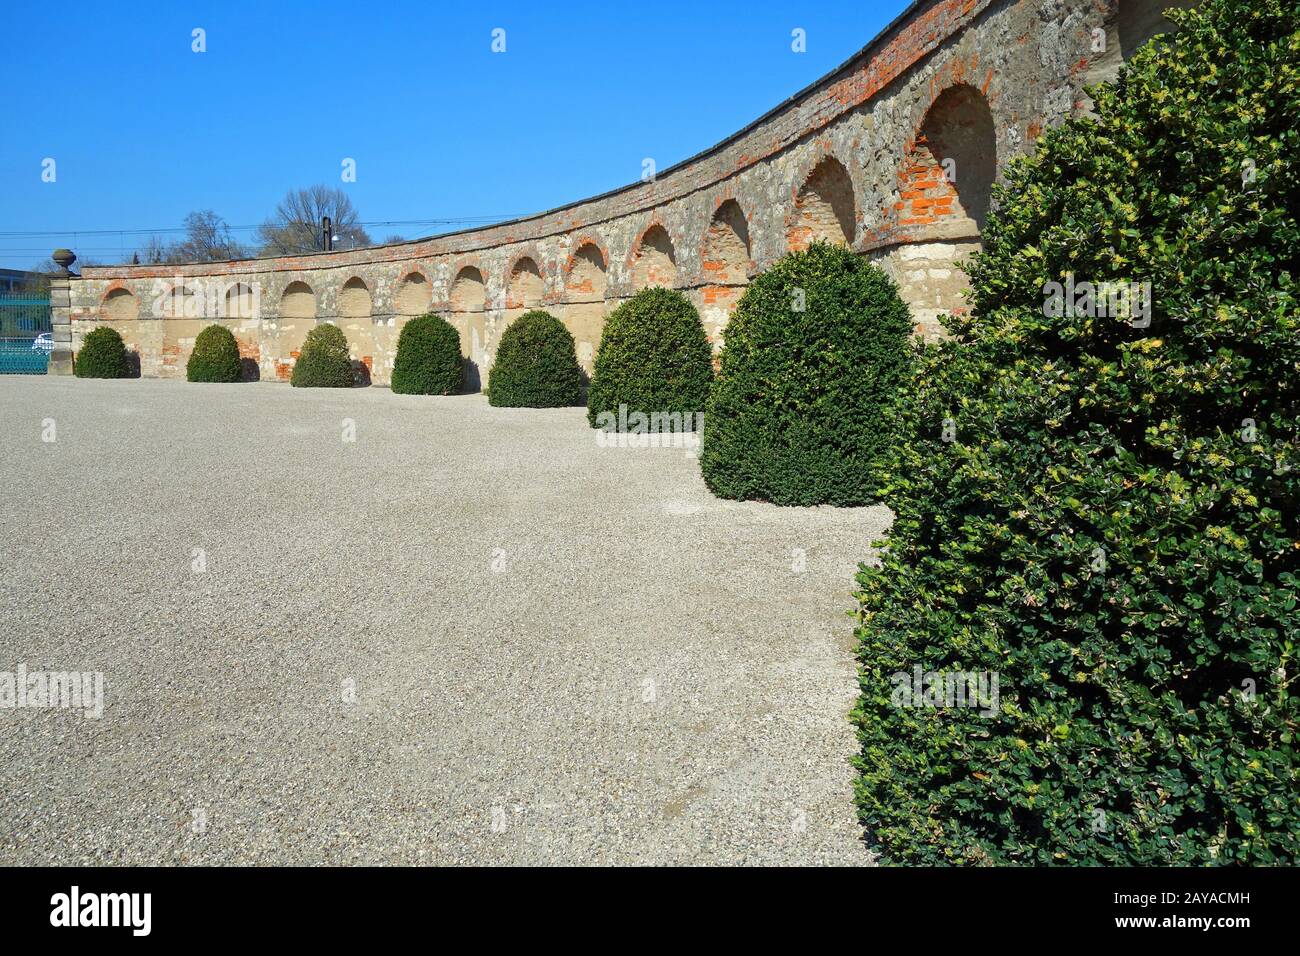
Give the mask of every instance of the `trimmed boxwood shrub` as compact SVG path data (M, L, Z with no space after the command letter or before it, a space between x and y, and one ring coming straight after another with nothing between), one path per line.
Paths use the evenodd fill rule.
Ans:
M460 352L459 335L453 326L441 317L433 314L427 314L410 320L401 328L391 381L391 391L404 394L449 395L460 390L464 373L464 360Z
M557 318L542 310L532 310L517 318L501 336L489 377L489 403L494 406L547 408L577 405L581 400L583 374L577 360L573 336Z
M74 373L76 377L111 379L130 377L129 360L122 337L116 329L106 326L99 326L86 334L80 350L75 354Z
M187 363L187 380L191 382L239 382L243 377L238 345L234 335L228 328L215 324L202 330L196 337L194 346Z
M896 403L911 365L912 317L889 276L843 247L816 242L805 251L789 254L753 281L743 295L727 327L719 374L711 389L704 420L700 459L705 484L719 497L765 500L784 505L859 505L875 500L877 462L890 446L897 427Z
M593 428L602 412L618 418L620 405L626 405L628 413L680 415L688 431L695 429L695 415L704 409L713 374L711 349L695 308L683 293L655 286L641 291L610 313L605 323L588 392L588 419Z
M310 329L292 372L290 385L299 387L352 388L355 383L346 336L340 328L330 323L322 323Z
M1175 12L1183 30L1141 50L1114 86L1095 90L1096 122L1076 118L1043 138L1033 159L1011 165L974 268L972 315L948 321L955 340L927 350L916 394L912 441L902 443L890 477L897 516L880 567L861 570L859 811L869 837L890 863L1041 864L1293 864L1300 860L1300 764L1297 760L1296 638L1300 635L1300 321L1295 269L1300 259L1300 8L1288 0L1207 0L1198 11ZM999 705L988 719L972 708L895 706L916 667L931 672L991 672L999 677ZM1074 282L1151 282L1153 307L1105 314L1044 304L1072 272Z

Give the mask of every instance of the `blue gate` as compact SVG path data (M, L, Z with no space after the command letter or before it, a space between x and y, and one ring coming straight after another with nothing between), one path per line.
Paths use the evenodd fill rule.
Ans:
M50 297L23 293L0 293L0 374L43 374L47 372L50 352L52 348Z

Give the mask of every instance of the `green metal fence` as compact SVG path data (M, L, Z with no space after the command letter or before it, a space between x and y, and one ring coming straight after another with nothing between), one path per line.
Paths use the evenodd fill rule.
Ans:
M49 297L18 293L0 293L0 374L46 374L48 367L50 348L50 334L52 330Z
M0 339L0 374L47 374L50 352L33 339L8 339Z

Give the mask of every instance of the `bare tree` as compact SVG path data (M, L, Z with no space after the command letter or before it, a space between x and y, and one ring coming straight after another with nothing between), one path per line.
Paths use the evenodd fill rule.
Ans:
M348 195L342 189L316 184L310 188L290 191L278 205L275 214L259 228L258 235L263 255L291 255L322 251L324 247L321 225L322 216L331 219L336 248L369 246L371 239L359 222L359 216Z
M158 236L152 235L139 250L137 254L141 263L146 264L161 264L174 262L174 247L164 243Z
M232 238L228 225L223 218L211 210L202 210L188 214L184 221L187 236L174 249L174 258L167 261L192 262L207 262L248 257L248 250Z
M246 258L252 254L252 250L234 239L224 218L211 210L200 210L189 214L184 218L185 236L179 242L169 243L156 235L151 235L133 255L133 263L147 265L197 263Z

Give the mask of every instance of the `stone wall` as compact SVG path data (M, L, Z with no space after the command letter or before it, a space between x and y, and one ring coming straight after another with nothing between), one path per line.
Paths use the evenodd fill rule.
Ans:
M695 301L714 347L721 343L728 317L750 278L786 253L818 238L845 243L891 272L913 309L919 335L939 333L938 315L963 306L963 259L978 247L991 185L1009 158L1028 150L1044 129L1089 106L1082 86L1114 71L1121 25L1125 47L1134 46L1136 29L1157 29L1159 0L919 0L854 58L734 136L646 182L523 219L427 239L360 250L182 266L88 267L70 282L66 318L74 351L88 330L105 322L119 328L147 376L181 376L196 333L218 315L266 379L287 380L308 329L320 321L336 321L377 385L388 383L399 329L410 317L433 310L457 326L474 385L485 381L502 330L528 307L548 308L574 333L581 362L590 369L606 314L640 287L657 284L680 288Z

